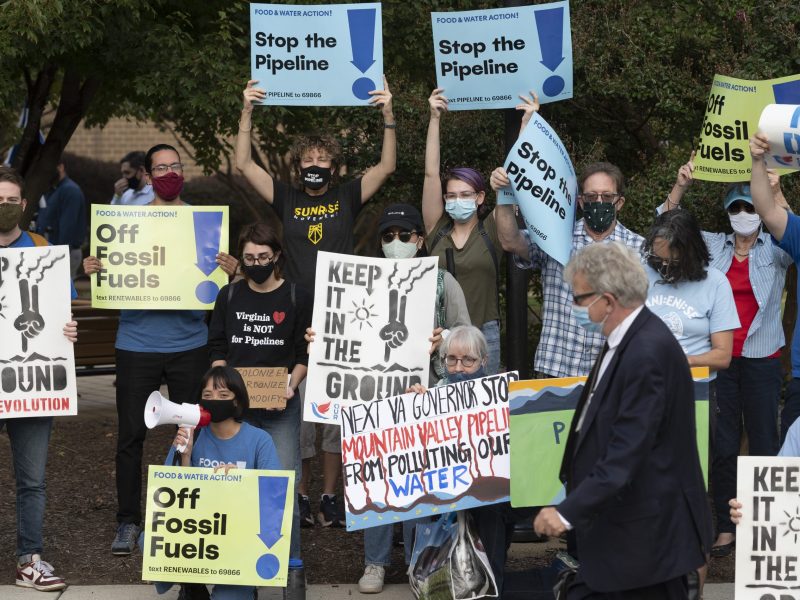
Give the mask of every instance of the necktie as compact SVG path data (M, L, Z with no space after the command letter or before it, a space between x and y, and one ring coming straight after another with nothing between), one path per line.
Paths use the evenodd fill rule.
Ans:
M600 369L605 356L609 348L608 342L606 342L585 384L588 391L585 404L584 404L576 430L580 431L587 412L592 399L593 394L600 380Z

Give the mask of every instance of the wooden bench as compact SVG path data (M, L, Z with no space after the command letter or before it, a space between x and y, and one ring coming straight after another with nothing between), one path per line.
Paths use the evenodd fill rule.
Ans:
M73 319L78 322L78 340L74 348L75 367L77 376L99 375L112 374L116 372L115 358L115 343L117 330L119 322L119 310L113 310L93 308L89 300L73 300L72 305Z

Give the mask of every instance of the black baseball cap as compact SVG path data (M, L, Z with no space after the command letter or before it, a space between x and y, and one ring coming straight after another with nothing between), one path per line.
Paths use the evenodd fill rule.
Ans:
M379 222L379 231L382 232L392 227L396 226L409 231L420 233L424 232L423 220L420 213L417 208L409 204L397 203L389 206L384 209Z

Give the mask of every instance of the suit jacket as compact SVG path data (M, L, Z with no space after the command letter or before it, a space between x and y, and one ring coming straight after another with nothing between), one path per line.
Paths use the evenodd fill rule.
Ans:
M575 529L582 578L591 589L600 592L619 591L653 585L683 575L703 565L711 542L711 518L697 449L693 383L686 356L665 323L644 307L625 335L597 385L580 432L574 431L589 393L583 394L574 416L561 468L561 478L567 485L567 497L556 509Z

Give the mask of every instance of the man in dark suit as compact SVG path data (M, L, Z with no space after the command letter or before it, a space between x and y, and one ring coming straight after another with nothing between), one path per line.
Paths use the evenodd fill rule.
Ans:
M618 243L592 244L574 255L564 273L573 290L573 313L582 327L602 331L608 341L590 374L575 413L562 462L561 479L567 484L567 497L559 506L541 509L533 525L538 533L555 536L575 528L580 569L568 592L569 600L598 599L686 599L688 573L704 565L711 538L711 521L696 444L693 384L686 357L669 329L644 306L649 283L638 256Z

